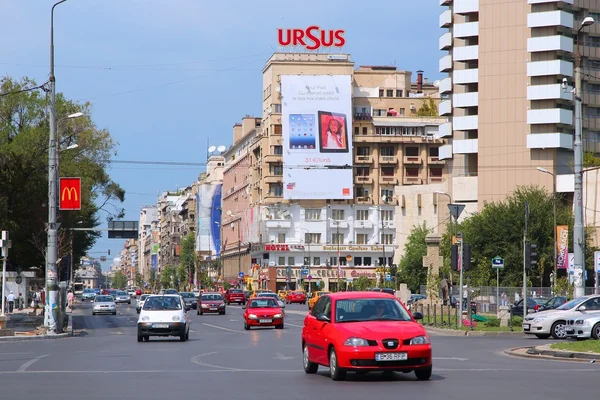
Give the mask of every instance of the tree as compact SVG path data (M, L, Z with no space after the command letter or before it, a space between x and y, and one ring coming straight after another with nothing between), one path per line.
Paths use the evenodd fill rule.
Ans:
M195 236L193 232L189 232L183 239L181 243L181 251L179 259L180 263L178 270L178 277L180 282L187 285L194 270L197 261L195 249Z
M413 227L407 239L404 249L404 254L401 259L398 268L398 280L402 283L406 283L408 287L412 292L417 293L420 291L420 286L427 284L427 268L423 267L423 258L427 253L427 247L425 239L430 231L427 227L425 222L423 225L418 225Z
M149 274L148 283L149 283L152 290L154 290L155 289L158 282L157 279L156 270L153 268L151 268L149 272Z
M140 287L141 289L144 285L144 280L142 274L138 272L136 272L135 275L135 281L136 285Z
M119 289L122 289L126 287L127 283L127 278L125 274L121 271L119 270L114 273L112 280L112 287Z
M160 273L159 281L160 281L161 288L165 289L170 288L172 287L175 276L176 271L175 270L172 266L168 265L166 265L162 270Z
M438 115L438 111L437 106L434 99L430 97L429 97L422 99L422 103L421 107L417 110L417 115L423 117L429 116L430 117L437 117Z
M369 278L366 276L362 276L358 278L353 280L352 285L353 289L357 291L363 291L373 286L374 281Z
M16 92L36 85L35 81L25 78L18 82L8 78L0 80L0 92L7 95L0 97L0 183L0 219L3 229L10 231L13 244L10 263L21 265L25 270L44 265L46 242L45 224L48 216L48 164L47 160L49 131L47 100L40 91ZM124 190L116 183L111 180L107 172L107 165L116 148L108 132L97 128L91 118L91 107L89 103L78 103L66 99L60 92L56 97L59 143L60 148L77 143L77 148L60 153L60 176L77 176L82 178L82 210L58 212L58 221L61 225L58 235L59 258L63 260L62 270L69 262L67 254L73 253L73 259L78 260L94 243L101 233L92 231L69 231L75 226L96 227L100 223L99 212L103 210L108 218L120 217L124 211L116 204L124 200ZM67 121L64 117L76 112L84 113L83 117Z

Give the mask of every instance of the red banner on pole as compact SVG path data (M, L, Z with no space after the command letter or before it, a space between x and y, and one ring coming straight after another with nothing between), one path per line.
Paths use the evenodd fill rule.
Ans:
M60 178L59 202L59 206L60 210L81 210L81 178L67 177L69 178Z
M569 264L568 249L568 237L569 233L568 230L568 226L556 226L556 235L557 243L556 242L557 249L557 258L556 263L557 269L568 269Z

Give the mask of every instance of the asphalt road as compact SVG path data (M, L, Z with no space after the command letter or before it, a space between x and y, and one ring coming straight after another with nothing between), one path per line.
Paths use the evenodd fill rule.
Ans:
M243 329L240 307L230 305L226 315L197 315L191 310L192 329L188 343L178 339L154 338L149 342L137 343L135 329L137 318L134 306L120 305L116 316L91 316L90 304L77 303L74 319L75 337L66 339L0 343L0 399L87 399L166 399L175 398L212 400L217 399L361 399L378 396L431 399L467 399L504 400L511 398L535 399L587 398L597 392L597 380L600 376L600 364L566 362L512 358L501 353L506 348L542 342L536 339L520 338L456 337L431 334L434 350L434 374L431 381L417 382L413 374L396 374L390 379L376 373L360 376L349 373L347 382L334 382L329 379L327 369L320 367L318 375L305 375L301 365L300 334L303 316L288 311L306 311L306 306L288 306L285 330L261 329L247 331Z

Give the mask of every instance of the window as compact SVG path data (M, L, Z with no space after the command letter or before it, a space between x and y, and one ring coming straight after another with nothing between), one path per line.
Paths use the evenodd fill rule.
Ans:
M356 244L360 244L365 245L363 244L368 244L368 235L366 234L362 234L356 234Z
M374 116L386 116L387 114L387 110L383 109L374 109ZM382 97L382 91L380 91L381 95Z
M283 266L287 265L285 263L285 257L278 257L278 264L279 266Z
M276 155L283 155L283 147L281 146L273 146L273 154Z
M355 189L356 197L369 197L369 194L370 192L368 188L365 188L361 186L356 186Z
M394 176L394 167L381 167L381 176Z
M276 135L281 135L282 133L282 126L280 125L274 125L273 128L273 134Z
M392 146L385 146L387 147L382 147L380 150L382 156L394 156L395 154L395 148Z
M303 257L303 265L305 266L309 266L310 264L310 258L308 257Z
M279 233L278 236L277 242L280 243L286 243L286 237L285 233Z
M370 175L370 168L368 167L357 167L356 170L356 176L362 176L366 177Z
M382 210L380 211L381 219L384 221L392 221L394 216L394 214L393 210Z
M332 212L332 219L338 221L346 220L345 219L345 213L343 209L333 209Z
M396 97L403 97L403 90L401 90L397 89L396 92Z
M367 127L362 127L362 135L367 135L368 131Z
M345 257L339 257L338 264L341 266L345 266L347 265L347 261Z
M588 39L589 40L585 41L585 45L592 47L600 47L600 37L598 36L590 36L592 35L588 36Z
M273 109L274 113L281 113L281 104L273 104Z
M359 127L355 126L357 127L354 127L354 135L359 135Z
M295 257L288 257L288 264L286 265L293 266L295 265Z
M400 108L399 111L399 115L404 116L405 114L405 108Z
M320 257L313 257L313 265L319 265L321 264Z
M334 244L343 244L344 242L344 234L342 233L332 233L332 238L331 243Z
M367 266L372 265L372 261L371 257L364 257L363 260L363 265Z
M439 147L430 147L429 150L429 155L432 157L439 157Z
M269 168L270 172L271 175L280 176L284 175L283 174L283 169L282 165L275 165L271 164Z
M270 184L269 185L269 194L272 196L282 196L283 188L282 184L272 183Z
M393 196L393 189L381 189L381 197L392 198Z
M305 233L305 237L304 239L306 244L319 244L321 241L321 233Z
M362 257L354 257L354 264L355 266L359 266L363 265L362 262Z
M363 221L365 221L369 219L369 210L356 210L356 220Z
M419 155L419 148L417 147L406 147L405 151L405 155L409 157L418 157Z
M358 147L357 148L357 155L362 156L369 156L370 154L370 147L362 146Z
M393 243L393 234L382 233L381 236L381 243L385 245L392 245Z
M305 209L305 220L315 221L320 220L321 220L321 209Z
M386 97L393 97L394 93L394 90L392 89L387 89L386 92Z
M384 91L383 89L379 89L379 97L383 97L384 95Z
M430 168L430 176L433 177L437 177L441 178L442 176L442 168L437 167L435 168L431 167L433 168Z
M412 168L406 167L405 170L405 176L410 177L419 177L419 173L418 168Z

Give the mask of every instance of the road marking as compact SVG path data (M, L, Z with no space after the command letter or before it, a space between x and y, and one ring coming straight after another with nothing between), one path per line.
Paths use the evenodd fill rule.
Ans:
M110 334L119 335L124 335L124 333L119 331L115 332L110 332Z
M450 357L432 357L433 360L451 360L462 361L466 361L470 359L466 358Z
M26 372L28 368L36 362L48 356L47 354L29 360L21 365L17 371L15 372L21 372L19 373Z
M303 328L303 326L294 324L287 322L285 322L285 325L299 328Z
M202 323L203 325L217 329L218 329L231 332L240 333L244 333L244 331L231 329L214 325L206 323Z
M227 367L215 365L207 363L200 361L200 358L211 355L216 354L218 353L216 352L208 352L210 353L206 353L195 356L190 359L191 362L198 365L205 366L211 368L215 368L230 371L234 371L237 369L235 368Z
M179 373L189 373L193 374L206 373L225 373L241 372L245 373L252 372L279 373L299 373L303 371L302 369L287 370L275 369L268 370L266 369L206 369L176 370L170 369L172 370L97 370L99 371L92 370L88 371L76 370L65 370L61 371L55 370L33 371L18 372L16 371L0 371L0 375L21 374L124 374L126 373L141 374L156 373L154 374Z
M293 359L298 357L296 356L285 356L281 353L276 353L276 355L275 359L283 361Z

